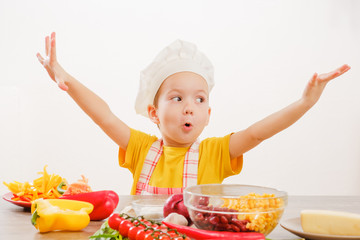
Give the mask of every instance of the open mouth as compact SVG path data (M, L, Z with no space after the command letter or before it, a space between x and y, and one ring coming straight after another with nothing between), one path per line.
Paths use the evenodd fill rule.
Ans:
M186 131L190 131L192 128L192 124L190 123L186 123L183 125L183 129Z

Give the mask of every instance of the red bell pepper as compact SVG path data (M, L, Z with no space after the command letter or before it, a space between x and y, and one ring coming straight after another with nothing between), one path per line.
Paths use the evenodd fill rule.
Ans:
M255 232L235 232L217 231L203 230L190 227L186 226L179 225L167 222L162 222L163 224L172 229L176 229L179 233L186 234L188 237L200 240L224 239L239 240L265 240L265 238L263 234Z
M102 220L110 216L113 212L117 206L119 201L119 196L114 191L108 190L105 190L101 191L97 191L72 195L68 195L60 197L62 199L68 199L88 202L94 205L94 209L90 214L90 220Z

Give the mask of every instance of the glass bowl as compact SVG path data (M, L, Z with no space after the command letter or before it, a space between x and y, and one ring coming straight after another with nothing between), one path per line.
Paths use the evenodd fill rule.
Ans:
M148 220L158 221L162 221L164 217L163 214L163 210L166 199L140 199L132 202L132 208L134 209L136 216L142 216Z
M187 187L184 191L184 203L188 210L191 219L197 228L201 229L219 231L248 232L258 232L267 235L276 227L280 219L287 204L287 193L273 188L249 185L227 184L206 184Z

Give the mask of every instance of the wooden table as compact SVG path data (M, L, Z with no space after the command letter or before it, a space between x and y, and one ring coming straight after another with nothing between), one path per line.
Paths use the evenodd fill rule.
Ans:
M103 222L104 221L92 221L86 228L79 232L59 232L39 233L32 225L30 221L31 216L30 212L21 207L13 205L2 199L0 201L0 239L86 239L98 230ZM304 209L326 209L344 211L348 211L360 214L360 196L289 196L288 204L282 218L284 220L300 216L300 211ZM298 237L287 231L279 225L266 237L274 240L279 239L298 239ZM134 200L139 198L139 196L130 196L120 196L120 201L116 210L118 212Z

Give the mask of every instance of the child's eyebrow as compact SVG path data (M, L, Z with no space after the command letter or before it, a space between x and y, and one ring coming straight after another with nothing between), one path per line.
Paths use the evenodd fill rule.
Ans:
M183 92L179 89L170 89L166 92L164 93L168 94L177 93Z
M203 93L207 95L208 95L208 91L204 90L205 89L201 89L196 92L201 93Z
M170 89L170 90L166 92L166 94L179 93L188 92L182 89L174 88L175 89ZM203 94L208 95L208 91L207 91L203 89L198 89L200 90L195 90L195 93L198 94L202 93Z
M201 94L202 94L208 97L209 96L208 91L204 90L205 89L200 89L194 92L198 95Z

